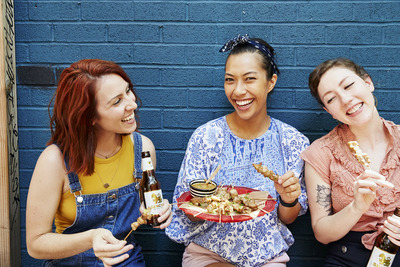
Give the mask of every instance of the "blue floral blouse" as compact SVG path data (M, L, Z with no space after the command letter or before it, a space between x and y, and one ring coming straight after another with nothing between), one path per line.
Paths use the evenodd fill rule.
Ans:
M309 144L308 139L293 127L278 120L271 118L271 126L263 135L258 138L250 140L242 139L234 135L227 125L225 116L209 122L199 127L190 138L184 159L181 166L173 198L173 203L183 193L189 190L189 182L194 179L207 179L220 163L221 169L213 180L218 184L242 186L269 192L272 197L277 198L278 196L272 181L256 171L252 164L261 162L276 173L282 175L290 170L300 179L302 193L298 200L301 205L300 214L304 214L308 208L305 185L303 177L304 162L299 155ZM187 245L193 242L216 253L236 266L259 266L283 254L293 244L294 239L290 231L278 218L277 205L273 211L261 217L238 223L221 223L205 221L191 222L181 210L174 206L172 223L166 230L166 234L173 241Z

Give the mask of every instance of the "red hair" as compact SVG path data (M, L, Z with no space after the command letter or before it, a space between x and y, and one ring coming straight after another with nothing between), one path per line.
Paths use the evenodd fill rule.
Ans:
M96 88L98 79L107 74L114 74L118 75L126 81L136 98L139 104L140 100L134 90L132 82L124 70L114 62L97 59L84 59L74 63L63 71L60 77L57 89L49 105L49 109L51 137L46 145L54 144L58 145L63 154L64 158L68 159L69 171L81 174L91 175L94 171L94 155L97 144L97 138L94 131L93 122L97 115L96 108L97 103L96 98ZM53 115L50 117L50 110L54 99ZM135 113L137 120L137 131L139 124L136 108Z

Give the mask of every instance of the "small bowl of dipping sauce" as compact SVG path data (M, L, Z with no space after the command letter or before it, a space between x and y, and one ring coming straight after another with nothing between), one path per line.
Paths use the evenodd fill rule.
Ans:
M204 179L197 179L192 181L191 181L189 185L190 185L190 192L193 197L204 197L212 195L216 192L217 186L217 185L215 182L211 181L209 181L207 185L206 182Z

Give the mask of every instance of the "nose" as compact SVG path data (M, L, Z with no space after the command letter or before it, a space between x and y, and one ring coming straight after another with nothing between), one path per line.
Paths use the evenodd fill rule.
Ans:
M129 110L136 110L138 106L135 100L136 99L132 99L130 97L126 106L126 109Z
M246 94L244 93L246 93L246 89L245 85L242 81L238 81L234 91L236 95Z
M342 102L344 103L342 104L347 104L347 103L351 102L352 98L351 94L347 92L343 92L340 97Z

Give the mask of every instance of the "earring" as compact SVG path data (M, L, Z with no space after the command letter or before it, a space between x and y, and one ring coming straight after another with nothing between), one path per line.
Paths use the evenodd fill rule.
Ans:
M374 100L374 104L376 108L378 104L378 100L376 96L374 95L373 94Z

